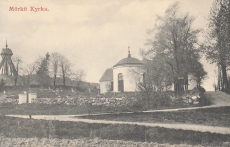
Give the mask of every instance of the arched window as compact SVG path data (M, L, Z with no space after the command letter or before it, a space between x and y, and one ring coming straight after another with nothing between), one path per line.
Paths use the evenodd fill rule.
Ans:
M123 75L124 74L120 73L118 75L118 91L119 91L123 92L124 90L124 84Z

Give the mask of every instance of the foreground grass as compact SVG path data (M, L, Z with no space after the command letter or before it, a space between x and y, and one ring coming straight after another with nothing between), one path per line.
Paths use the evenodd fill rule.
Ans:
M106 147L128 147L126 146L133 147L151 147L155 146L166 147L192 147L192 145L182 144L173 145L167 144L161 144L150 142L151 143L145 142L135 142L131 141L111 140L106 140L97 138L91 139L82 138L80 139L60 139L54 138L56 139L38 138L1 138L0 136L0 146L6 147L19 146L39 147L45 147L49 146L54 147L52 146L59 147ZM227 142L223 144L225 145L229 145L230 143L228 142Z
M230 108L228 105L228 107L208 108L204 109L188 110L169 112L164 112L144 113L140 112L128 114L113 114L105 115L85 116L82 118L99 119L109 120L124 121L141 122L160 123L179 123L207 125L214 126L219 126L230 127Z
M5 117L6 116L0 116L0 123L1 121L0 130L0 136L3 136L5 138L51 138L68 139L91 138L96 138L114 140L122 140L140 142L155 142L159 143L180 144L202 145L206 146L208 145L217 146L221 146L224 142L228 142L230 139L230 135L226 135L206 132L205 133L193 131L185 130L168 129L164 128L156 127L149 127L134 125L118 125L96 124L92 124L77 122L65 122L55 121L26 119Z
M34 103L26 104L15 104L7 103L5 104L0 104L0 115L14 114L27 115L65 115L84 114L100 113L117 112L126 112L135 111L138 109L134 107L124 107L126 106L118 107L96 106L79 105L75 105L55 104L38 104Z

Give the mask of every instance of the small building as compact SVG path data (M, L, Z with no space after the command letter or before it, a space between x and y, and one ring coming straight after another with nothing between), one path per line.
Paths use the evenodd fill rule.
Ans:
M138 91L137 83L138 85L138 83L143 81L143 73L144 75L143 68L143 64L139 59L132 57L131 58L130 50L129 48L128 53L128 57L125 58L121 60L111 68L107 69L102 76L99 82L100 82L100 93L113 92L133 92Z

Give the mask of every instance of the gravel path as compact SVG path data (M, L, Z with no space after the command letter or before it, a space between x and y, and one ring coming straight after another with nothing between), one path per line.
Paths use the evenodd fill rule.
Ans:
M86 119L78 118L73 115L33 115L32 118L35 119L55 120L64 121L80 122L91 123L110 124L124 124L137 125L155 127L160 127L174 129L190 130L203 132L207 132L223 134L230 134L230 128L228 127L209 126L198 125L188 124L175 124L157 123L153 123L135 122L131 122L117 121L99 120ZM25 118L29 119L29 116L27 115L8 115L6 116L14 117Z

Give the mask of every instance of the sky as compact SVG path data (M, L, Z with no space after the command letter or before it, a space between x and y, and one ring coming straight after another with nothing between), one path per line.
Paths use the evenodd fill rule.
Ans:
M9 48L13 51L14 55L21 57L24 65L33 63L39 56L43 56L47 53L58 52L68 58L73 65L72 70L84 69L87 72L86 81L98 83L100 78L106 69L111 67L119 61L127 56L129 46L133 57L140 59L139 50L147 48L145 45L147 39L150 37L147 33L148 30L153 29L156 22L156 15L162 16L168 7L175 2L180 2L180 12L184 13L188 13L196 18L193 25L194 28L205 28L208 22L207 20L211 6L214 0L83 0L6 0L0 0L0 48L4 48L7 40ZM203 85L206 90L213 90L212 85L215 73L214 72L215 66L207 63L203 57L202 62L206 71L209 73ZM9 11L10 7L26 7L28 11ZM31 7L38 8L42 7L47 9L47 11L31 11Z

